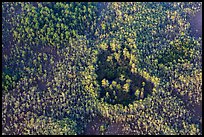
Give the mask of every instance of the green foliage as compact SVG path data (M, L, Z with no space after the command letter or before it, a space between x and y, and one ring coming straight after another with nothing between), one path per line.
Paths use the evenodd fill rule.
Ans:
M199 108L202 104L202 38L197 38L191 35L189 19L201 9L203 3L197 2L176 2L172 3L164 2L157 3L153 2L122 2L118 3L70 2L3 2L2 7L2 102L2 134L9 135L53 135L100 134L108 134L159 135L163 134L180 135L202 135L202 112ZM95 126L90 127L91 123Z

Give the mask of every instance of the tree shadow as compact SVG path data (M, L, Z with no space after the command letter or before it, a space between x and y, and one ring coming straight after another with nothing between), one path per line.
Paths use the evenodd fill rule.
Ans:
M112 62L108 62L106 59L111 54L106 51L102 51L98 56L97 65L98 63L98 70L96 71L98 84L100 85L100 87L99 98L103 98L107 103L112 104L121 104L125 106L127 106L137 100L143 99L152 94L152 90L154 86L154 84L146 79L144 77L137 73L132 73L131 70L131 66L127 63L130 63L126 60L122 60L121 64L116 61L114 58ZM110 88L108 87L106 88L102 86L102 80L104 79L108 80L109 84L109 85L114 81L115 81L122 87L127 82L122 82L118 79L123 74L126 79L130 79L131 81L129 84L129 88L128 92L125 92L121 87L121 91L114 87ZM135 95L136 90L140 90L139 96ZM143 94L141 91L143 87ZM144 81L145 85L142 84ZM107 91L108 93L108 98L107 95Z

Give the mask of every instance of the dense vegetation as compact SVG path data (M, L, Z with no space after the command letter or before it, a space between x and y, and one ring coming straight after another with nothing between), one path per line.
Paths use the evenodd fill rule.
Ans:
M2 123L2 134L20 134L45 135L62 134L66 135L77 134L128 134L141 135L145 134L202 135L202 130L202 61L202 38L191 34L190 18L200 11L203 4L199 2L161 3L148 2L122 3L62 2L2 2L2 9Z

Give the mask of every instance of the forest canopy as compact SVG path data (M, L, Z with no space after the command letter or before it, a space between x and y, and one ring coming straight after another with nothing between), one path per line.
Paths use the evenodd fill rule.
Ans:
M2 2L2 135L83 135L98 134L106 135L110 134L135 135L202 135L202 37L193 26L192 17L197 16L202 9L202 2Z

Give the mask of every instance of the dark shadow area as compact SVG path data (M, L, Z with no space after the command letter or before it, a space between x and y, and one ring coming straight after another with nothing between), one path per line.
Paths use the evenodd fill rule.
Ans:
M190 26L191 34L191 35L197 38L200 37L202 37L202 10L198 12L192 17L191 17L190 21L191 27Z
M201 128L200 129L202 133L202 121L198 120L201 119L202 119L202 102L198 103L200 104L192 103L188 103L190 102L190 98L186 95L182 96L183 95L179 94L178 89L173 87L172 85L169 89L169 90L173 92L172 93L173 97L175 95L179 98L186 104L185 107L189 110L191 110L192 115L193 113L193 118L192 118L194 123L198 123L199 124Z
M112 62L108 62L107 59L108 53L103 51L102 53L98 55L98 70L96 71L97 77L98 75L97 80L101 88L99 95L99 98L102 98L107 102L114 105L115 104L122 104L125 106L127 106L137 100L143 99L152 94L152 90L154 86L154 84L146 79L140 75L136 73L132 73L131 71L131 67L128 63L128 61L124 59L125 60L122 59L121 63L116 61L114 58ZM101 84L104 79L108 80L109 86L110 87L105 87ZM125 85L128 85L128 89L126 91L124 88ZM121 80L121 75L123 75L125 80ZM129 82L126 81L130 80L129 81Z

